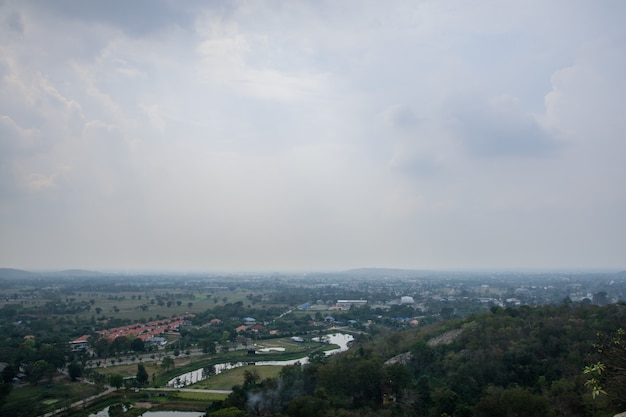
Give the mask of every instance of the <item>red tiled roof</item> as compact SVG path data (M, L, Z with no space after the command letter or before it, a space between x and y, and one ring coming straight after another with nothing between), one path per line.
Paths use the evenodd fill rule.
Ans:
M84 335L72 341L71 343L82 343L87 341L90 337L90 335Z

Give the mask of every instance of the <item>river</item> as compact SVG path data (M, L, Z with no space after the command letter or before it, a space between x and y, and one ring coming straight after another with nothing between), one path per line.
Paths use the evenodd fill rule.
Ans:
M304 364L308 363L308 357L304 357L298 359L282 361L252 361L215 364L213 374L215 375L228 370L252 364L259 366L282 366L293 365L297 363ZM205 372L203 368L195 370L181 375L168 381L167 387L181 388L198 382L208 378L210 375ZM353 336L349 334L336 333L322 336L325 343L338 345L340 347L324 352L327 356L347 350L350 342L354 340ZM319 342L321 338L312 339Z

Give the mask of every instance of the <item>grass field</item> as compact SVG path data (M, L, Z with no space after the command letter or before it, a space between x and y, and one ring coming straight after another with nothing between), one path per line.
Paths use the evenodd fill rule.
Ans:
M160 359L144 359L143 363L149 376L149 382L152 386L155 381L158 386L162 386L169 380L174 378L178 375L217 363L247 361L290 360L308 356L312 352L318 349L327 350L337 348L337 346L312 342L301 343L292 341L289 337L257 341L256 348L281 348L285 351L272 351L265 353L259 353L253 356L248 355L245 351L241 350L234 352L224 353L217 356L211 355L193 356L189 357L183 356L175 359L175 368L166 373L160 366ZM107 367L96 368L98 372L107 375L118 373L125 377L136 375L138 362L120 365L112 365L107 361ZM264 366L258 366L257 369L267 368ZM230 389L229 385L224 389Z
M17 415L21 413L28 412L33 415L40 415L57 408L88 397L98 392L96 386L59 380L49 384L42 383L42 384L35 386L30 385L14 388L6 399L6 403L0 407L0 415L6 416Z
M134 364L109 366L97 368L97 371L105 375L110 375L116 373L118 373L125 377L137 375L138 364L134 362ZM158 374L164 370L158 366L155 361L145 361L141 363L143 363L145 368L147 372L150 377L154 374Z
M222 400L226 398L229 394L206 393L200 392L177 392L170 397L172 398L185 400L200 401L213 401Z
M258 366L250 365L226 371L190 386L190 388L203 389L211 389L230 390L235 385L242 385L244 381L244 372L253 370L257 372L262 380L263 379L277 376L283 367L281 366Z
M32 296L31 292L32 288L26 286L17 290L13 289L0 291L0 309L6 304L22 304L24 308L40 307L55 299L65 302L90 302L90 309L77 313L75 317L88 321L93 315L96 319L100 317L126 319L142 322L157 318L157 316L166 317L188 313L200 313L219 305L241 301L247 306L250 302L246 297L252 291L240 289L229 290L225 289L216 291L210 294L187 291L182 289L167 290L151 289L143 291L97 292L78 292L66 295L54 295L58 298L48 298L44 296ZM156 297L165 295L171 296L175 300L170 307L158 305ZM180 300L180 305L176 304Z
M306 351L310 344L306 343L295 342L289 338L278 338L276 339L271 339L258 341L256 348L284 348L286 353L293 352L302 352ZM316 347L319 345L315 342L314 345Z

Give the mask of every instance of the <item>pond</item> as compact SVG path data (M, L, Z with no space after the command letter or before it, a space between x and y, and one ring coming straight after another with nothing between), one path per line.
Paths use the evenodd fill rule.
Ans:
M304 357L298 359L282 361L253 361L224 363L214 365L212 369L201 368L181 375L168 381L167 386L177 388L181 388L198 382L208 378L211 375L216 375L227 370L249 365L264 366L282 366L293 365L297 363L304 364L308 363L308 357ZM319 342L338 345L340 347L324 352L327 356L347 350L350 342L354 340L353 336L349 334L335 333L312 339Z
M204 412L192 411L147 411L140 416L145 417L202 417L206 414ZM93 414L90 414L89 417L109 417L109 406L98 412Z
M89 417L109 417L109 406L107 406L107 407L95 413L89 415ZM126 407L125 405L123 408L124 412L129 410Z

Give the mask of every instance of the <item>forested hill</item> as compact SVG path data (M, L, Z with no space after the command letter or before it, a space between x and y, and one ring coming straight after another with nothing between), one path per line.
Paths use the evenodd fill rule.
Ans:
M254 371L248 372L243 386L237 386L227 400L216 404L207 416L230 415L346 416L474 416L478 417L545 416L611 416L626 409L626 376L623 371L626 358L626 339L620 329L626 325L626 306L619 304L602 307L564 304L559 306L523 307L512 309L494 308L488 313L401 332L375 333L373 337L359 336L349 352L329 358L319 357L311 358L311 365L284 367L278 379L260 380ZM584 368L600 362L603 372L599 375L594 371L585 373ZM598 396L592 396L593 385L597 388Z

